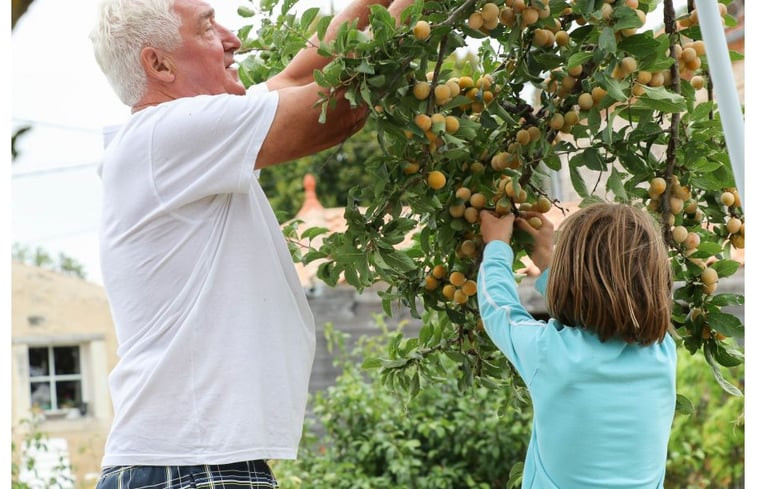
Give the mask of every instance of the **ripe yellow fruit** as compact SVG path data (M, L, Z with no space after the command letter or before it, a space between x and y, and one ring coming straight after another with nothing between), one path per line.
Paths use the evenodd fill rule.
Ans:
M481 209L485 207L487 200L485 195L481 193L476 193L470 196L470 205L477 209Z
M455 97L459 94L461 90L458 82L457 79L451 79L446 82L446 84L450 89L450 97Z
M540 218L536 216L529 218L528 221L529 225L535 229L539 229L543 226L543 222L541 218Z
M450 300L454 298L456 290L458 289L453 285L451 284L447 284L443 286L442 291L443 296Z
M455 133L459 128L459 121L456 117L452 116L446 116L445 121L445 131L451 134Z
M525 27L525 26L529 26L535 23L539 20L539 11L535 8L531 7L527 7L522 13L521 18L521 25Z
M446 183L446 178L445 174L438 170L434 170L429 173L427 179L428 184L431 188L436 190L440 189L444 187Z
M430 94L431 87L429 83L425 81L419 81L414 85L413 90L413 94L415 98L419 100L423 100L427 99Z
M484 22L484 18L480 12L476 11L471 14L468 19L468 25L471 29L478 30L483 26Z
M431 273L434 278L439 279L443 279L446 275L446 269L443 265L439 264L440 265L437 265L433 268Z
M470 189L466 187L460 187L456 192L455 194L457 198L463 200L461 201L467 202L470 198L472 193Z
M419 171L420 165L416 162L407 162L403 167L403 172L407 175L411 175L416 173Z
M471 258L476 255L477 248L475 243L471 240L466 240L461 243L460 248L460 252L464 257Z
M456 205L451 205L449 208L449 214L454 218L462 218L464 215L466 207L465 204L454 204Z
M650 197L655 198L661 196L664 192L667 187L667 183L662 177L656 177L651 180L648 193L649 193Z
M498 20L499 15L500 11L498 5L492 2L484 4L481 10L481 14L485 22L489 21L493 19Z
M534 31L533 40L533 44L538 47L547 47L551 46L554 42L554 35L548 30L539 28Z
M478 222L479 216L479 210L473 207L467 207L464 212L463 216L466 221L471 224Z
M620 64L620 68L624 74L629 74L635 72L637 68L637 63L636 59L630 56L627 56L622 59Z
M449 276L449 280L452 285L456 287L461 287L465 283L467 279L464 273L457 271L452 271Z
M546 213L550 211L552 207L552 202L548 198L544 196L539 196L534 206L534 210L541 213Z
M721 203L725 205L726 207L730 207L733 206L736 200L734 194L731 192L727 191L722 193L720 199Z
M550 128L554 130L558 130L562 128L565 122L563 115L559 113L555 113L550 120L549 123Z
M687 63L691 62L698 57L697 54L696 50L692 47L687 47L681 51L680 59L684 62Z
M532 126L527 129L527 130L529 134L531 142L535 142L541 139L541 130L536 126Z
M468 280L462 285L461 289L465 295L469 297L477 294L477 285L476 281L472 280Z
M692 87L696 90L701 90L704 86L704 79L701 75L696 75L691 78L690 82Z
M591 93L586 93L586 92L579 95L578 99L578 103L579 107L583 110L589 110L593 107L594 103L593 97L592 97Z
M474 83L473 79L469 76L461 76L459 79L459 86L462 90L466 90L473 87Z
M499 21L504 25L511 27L515 26L515 21L516 13L514 9L506 6L500 11Z
M600 9L600 13L602 20L608 21L612 16L613 10L613 6L607 3L603 3Z
M728 221L726 225L726 229L730 234L734 234L740 232L742 226L742 222L739 218L733 217L731 217Z
M702 40L697 40L692 43L692 46L698 56L704 56L706 53L705 44Z
M512 204L509 199L503 197L496 202L495 207L495 212L500 215L505 215L510 213L512 209Z
M413 28L413 33L416 39L422 41L426 40L430 35L430 26L428 22L423 20L419 20Z
M673 240L677 243L683 243L687 239L688 235L688 229L684 226L676 226L672 232L672 236Z
M468 299L468 297L461 289L457 289L454 293L453 298L454 302L461 305L467 303Z
M698 248L701 241L701 239L699 235L693 232L689 232L684 242L685 248L689 250L693 250Z
M700 277L703 283L707 285L711 285L717 283L718 279L718 274L716 270L712 268L705 268L702 273Z
M445 84L440 84L442 85L438 85L434 88L434 92L435 102L438 104L442 104L449 100L451 96L451 91L450 87Z
M516 135L516 139L518 143L522 145L526 145L530 143L531 139L529 132L525 129L521 129L517 131Z
M444 115L440 113L435 113L431 115L431 119L432 125L437 124L445 123L446 125L446 119Z
M431 118L426 114L417 114L414 119L415 124L423 131L427 131L431 128L432 124Z
M599 86L596 86L592 88L591 92L591 96L594 103L594 104L598 104L604 99L607 94L607 91L603 88Z
M652 73L648 71L644 70L642 70L637 73L636 80L639 83L643 85L647 85L652 79Z
M679 215L683 211L684 205L684 201L677 197L671 197L669 202L670 210L673 215Z
M438 280L434 277L429 275L430 276L425 277L425 282L424 286L427 290L432 291L438 288L439 284Z
M567 125L571 126L575 125L578 121L578 114L574 111L570 111L566 113L565 113L563 117L564 117L564 121Z
M567 46L570 42L570 37L568 33L565 31L561 30L556 33L555 34L555 41L558 46Z
M742 234L737 234L730 237L730 241L733 247L737 249L743 249L745 246L745 238Z

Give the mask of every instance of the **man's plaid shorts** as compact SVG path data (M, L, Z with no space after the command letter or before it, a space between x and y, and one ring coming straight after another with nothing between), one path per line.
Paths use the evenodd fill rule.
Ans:
M269 466L264 460L251 461L220 465L173 466L116 466L104 468L99 479L96 489L237 489L241 488L250 489L275 489L278 485Z

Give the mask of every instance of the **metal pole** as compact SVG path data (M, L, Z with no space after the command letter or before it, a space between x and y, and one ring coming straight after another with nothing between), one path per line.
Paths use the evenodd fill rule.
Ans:
M712 82L719 111L736 186L743 202L745 202L744 181L744 119L733 74L726 38L716 0L695 0L697 12L709 66L709 74Z

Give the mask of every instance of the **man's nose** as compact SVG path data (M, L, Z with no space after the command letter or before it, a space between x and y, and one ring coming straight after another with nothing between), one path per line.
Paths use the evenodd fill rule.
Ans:
M237 51L241 46L241 40L229 29L220 25L219 28L222 34L222 40L225 51Z

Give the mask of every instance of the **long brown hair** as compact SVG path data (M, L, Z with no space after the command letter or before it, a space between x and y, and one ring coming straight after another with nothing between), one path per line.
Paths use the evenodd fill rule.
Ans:
M623 204L597 203L573 213L560 225L546 292L547 307L550 315L568 326L582 327L595 332L603 342L611 338L620 338L628 342L646 345L663 340L670 323L672 275L666 247L657 224L644 210Z

